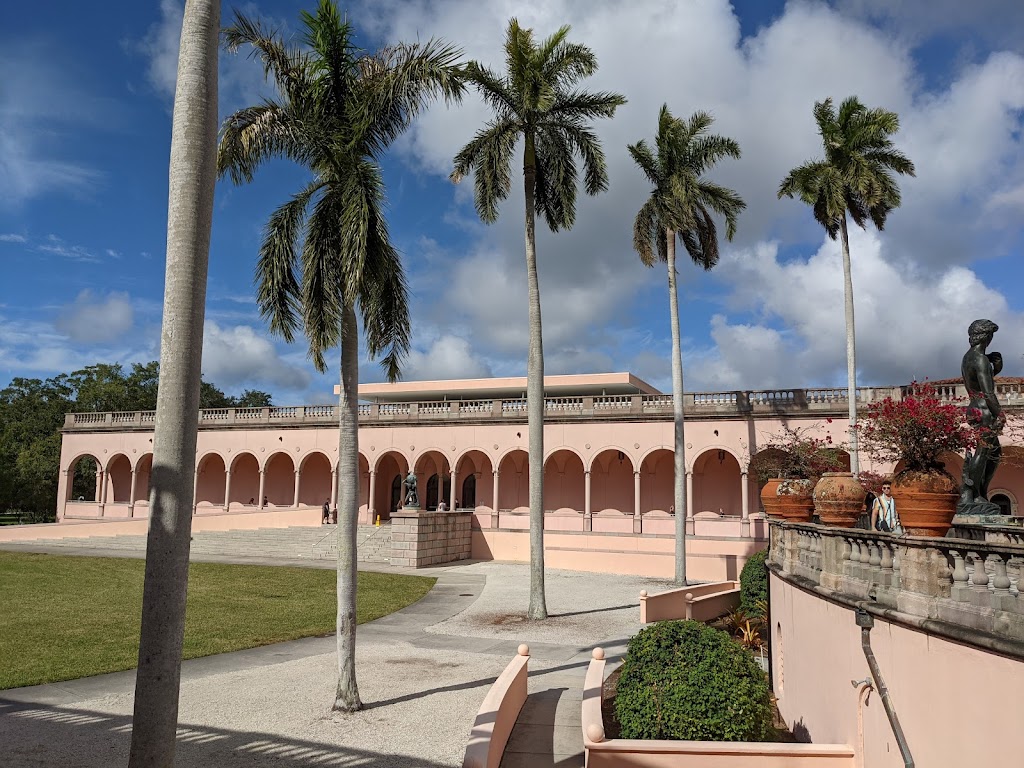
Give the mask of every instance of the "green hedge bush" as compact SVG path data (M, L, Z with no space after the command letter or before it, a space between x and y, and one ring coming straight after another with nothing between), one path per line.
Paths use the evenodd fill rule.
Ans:
M767 604L768 596L768 573L765 563L767 555L767 550L762 550L750 557L742 569L740 576L740 608L747 616L758 616L761 612L756 606L757 602L762 600Z
M772 707L767 678L750 654L725 633L694 621L664 621L643 629L631 639L618 684L615 705L622 738L730 741L764 741L772 735Z

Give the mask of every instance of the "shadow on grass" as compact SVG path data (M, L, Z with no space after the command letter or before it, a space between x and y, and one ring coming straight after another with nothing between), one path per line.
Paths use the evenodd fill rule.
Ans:
M0 763L6 768L45 765L73 765L85 768L100 768L126 764L131 738L132 718L127 715L114 715L84 709L23 703L0 698L0 720L4 721L5 738L0 746ZM181 768L188 766L245 766L249 768L300 766L359 766L363 768L439 768L445 764L409 755L384 753L262 733L186 724L178 724L175 764ZM332 729L332 721L324 719L323 728Z

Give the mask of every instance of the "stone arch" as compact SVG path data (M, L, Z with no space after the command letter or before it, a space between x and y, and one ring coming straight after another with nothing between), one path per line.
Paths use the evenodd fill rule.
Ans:
M577 452L568 448L559 448L549 454L544 466L544 511L554 511L565 510L583 513L585 504L585 484L583 459Z
M313 451L303 456L300 461L298 478L299 488L299 506L321 507L326 499L329 503L332 498L332 482L333 478L331 460L323 451Z
M373 506L376 514L380 515L382 521L390 519L392 513L400 507L402 502L402 482L409 469L408 460L401 451L389 449L376 458L375 469L376 475L374 501Z
M368 459L360 452L358 456L358 513L357 518L360 523L368 524L374 521L370 519L369 486L370 482L369 475L370 467Z
M197 467L195 505L224 506L226 501L224 497L225 491L226 468L224 460L217 452L211 452L204 455L199 461Z
M1017 515L1017 501L1014 495L1010 491L1003 489L998 489L994 490L990 490L989 500L1000 508L1000 512L1005 515L1012 516Z
M529 458L528 453L525 449L517 448L506 451L499 464L499 484L497 505L499 509L516 510L529 510Z
M442 450L435 448L431 448L424 451L416 460L415 473L419 482L420 500L422 508L428 510L436 509L442 499L450 506L451 502L450 487L450 462Z
M459 455L455 462L456 476L457 501L460 508L473 509L479 507L490 509L494 503L493 496L493 465L490 456L480 448L470 448Z
M693 461L693 513L711 512L725 516L740 516L742 511L741 470L739 461L736 455L723 446L705 448Z
M593 458L590 465L591 479L591 510L602 512L617 512L631 516L635 512L634 485L634 468L633 459L627 451L612 446L601 449Z
M674 511L674 479L675 475L674 458L674 451L666 447L652 449L644 454L640 464L641 478L641 512L645 514L652 511L669 512L670 508Z
M295 466L291 455L283 451L278 451L269 456L264 467L264 496L267 500L268 505L280 507L292 507L294 502L295 478Z
M132 468L132 462L125 453L117 453L108 460L105 471L106 477L106 494L105 499L107 503L130 503Z
M261 501L259 497L260 475L259 461L253 453L247 451L236 454L233 458L230 465L231 473L231 485L228 505L235 504L258 507Z
M67 486L66 501L89 503L96 503L100 501L101 487L100 475L97 470L103 465L93 453L84 452L75 456L69 463L66 470L68 478Z
M386 457L390 457L397 465L403 469L403 472L408 473L408 468L412 465L409 458L404 452L397 448L388 448L376 456L372 464L375 471L380 471L380 465Z
M142 501L148 502L150 495L150 491L152 476L153 453L151 452L143 455L139 460L136 466L136 474L134 503Z
M585 470L594 471L594 465L598 458L609 452L611 452L617 459L618 453L622 453L624 462L628 459L631 467L635 465L635 461L630 451L620 446L612 444L613 445L606 445L597 450L593 453L588 461L584 461L584 466Z

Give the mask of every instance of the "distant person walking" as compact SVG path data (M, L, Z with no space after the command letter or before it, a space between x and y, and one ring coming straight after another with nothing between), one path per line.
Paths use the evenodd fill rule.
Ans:
M324 501L322 508L322 525L330 523L330 499Z

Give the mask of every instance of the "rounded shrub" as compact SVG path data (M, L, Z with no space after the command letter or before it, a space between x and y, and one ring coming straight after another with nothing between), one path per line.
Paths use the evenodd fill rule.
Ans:
M622 738L730 741L763 741L772 734L772 707L767 678L750 654L723 632L694 621L664 621L643 629L631 639L618 683L615 705Z
M763 601L766 605L768 598L768 573L765 563L767 555L767 550L763 550L756 553L747 560L740 574L740 609L749 616L756 616L762 612L757 606L758 601Z

